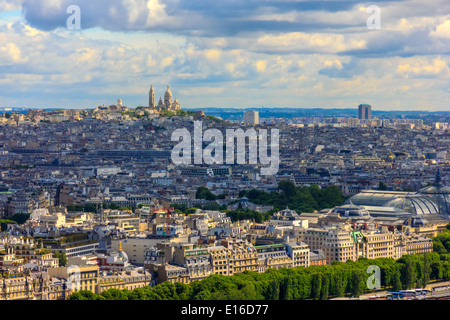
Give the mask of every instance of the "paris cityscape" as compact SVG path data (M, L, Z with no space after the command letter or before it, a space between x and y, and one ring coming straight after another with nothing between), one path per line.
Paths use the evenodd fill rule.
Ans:
M110 10L104 13L97 3L60 1L38 3L26 0L0 0L0 271L0 300L109 300L254 301L240 305L183 304L173 314L215 317L221 315L275 315L269 301L293 300L298 301L332 300L362 302L373 300L450 300L450 116L448 39L450 35L449 2L439 0L419 11L416 0L366 3L358 2L296 1L233 3L220 0L215 8L167 0L109 1ZM421 37L426 49L412 39Z

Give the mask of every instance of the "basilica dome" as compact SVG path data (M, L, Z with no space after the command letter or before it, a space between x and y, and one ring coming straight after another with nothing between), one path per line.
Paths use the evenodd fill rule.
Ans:
M167 89L165 93L164 98L165 101L168 100L172 101L172 94L169 86L167 86Z

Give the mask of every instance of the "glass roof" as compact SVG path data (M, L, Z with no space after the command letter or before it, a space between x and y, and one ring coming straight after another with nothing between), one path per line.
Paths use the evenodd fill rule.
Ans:
M416 196L408 196L395 199L388 202L383 206L388 207L392 207L406 211L417 215L430 214L439 214L439 210L438 205L426 196L414 195Z
M346 203L351 203L356 205L375 206L382 206L389 201L400 197L404 197L408 195L413 195L415 194L410 192L390 191L369 190L365 190L351 197Z
M448 187L431 185L429 186L424 188L420 190L419 191L420 194L450 194L450 188Z
M377 190L365 190L353 196L346 201L346 204L377 207L391 207L403 211L418 215L427 214L437 214L443 217L448 218L450 215L450 187L447 187L442 184L440 174L438 170L433 184L422 189L417 192L387 191Z
M438 169L435 180L433 184L422 189L418 193L428 198L436 204L438 208L438 214L447 218L450 214L450 188L443 185L442 184L439 170Z

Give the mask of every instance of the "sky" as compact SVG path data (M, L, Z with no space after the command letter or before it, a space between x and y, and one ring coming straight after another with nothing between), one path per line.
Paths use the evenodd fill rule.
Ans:
M119 97L127 107L147 106L150 85L154 85L156 100L163 97L168 84L183 108L260 108L292 107L301 108L355 108L362 103L372 104L372 110L407 110L450 111L450 0L398 0L380 1L334 0L107 0L0 0L0 107L53 108L94 108L98 106L115 104ZM67 10L75 5L80 11Z

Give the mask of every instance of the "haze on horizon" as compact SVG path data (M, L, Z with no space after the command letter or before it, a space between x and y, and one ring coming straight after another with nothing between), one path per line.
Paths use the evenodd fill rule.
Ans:
M203 0L118 0L102 1L74 0L0 0L0 107L57 108L91 108L115 103L119 97L127 107L147 105L150 85L155 86L156 100L163 96L168 84L183 108L232 107L240 108L279 107L316 108L356 108L359 103L369 103L377 110L409 110L450 111L450 1L438 0L425 4L418 0L360 1L356 0L316 1L275 0L261 1L218 0L214 2ZM68 8L72 3L80 7L81 30L67 29ZM369 29L366 22L371 15L366 9L373 4L380 7L381 29Z

